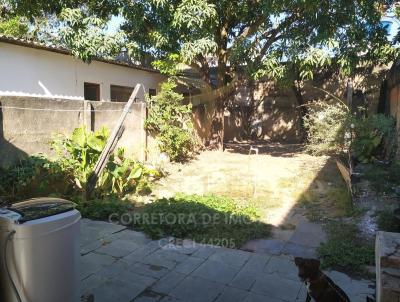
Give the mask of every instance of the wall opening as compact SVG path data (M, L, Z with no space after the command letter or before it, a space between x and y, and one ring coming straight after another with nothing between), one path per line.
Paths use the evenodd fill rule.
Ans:
M110 85L110 100L114 102L128 102L129 99L134 89L134 87L124 86L114 85Z
M85 82L84 85L84 96L85 100L98 101L100 101L100 84L90 83Z

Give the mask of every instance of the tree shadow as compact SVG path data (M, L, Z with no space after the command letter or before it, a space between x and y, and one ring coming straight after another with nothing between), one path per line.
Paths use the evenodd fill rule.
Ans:
M225 143L225 149L227 152L247 155L250 154L254 154L258 151L258 155L269 155L275 157L292 157L298 154L303 152L304 145L300 144L288 144L274 143L268 142L261 140L246 140L248 141L235 142L231 141Z
M164 198L137 208L133 216L132 224L134 228L141 230L154 239L159 239L167 236L171 236L182 239L189 239L202 244L223 246L229 248L240 248L246 241L254 239L264 238L270 236L271 226L257 220L252 209L239 209L234 206L234 202L224 198L211 196L184 195L171 198Z
M7 167L18 161L27 157L29 155L17 147L15 146L6 139L4 133L4 122L5 124L2 105L2 103L0 100L0 168L3 167Z

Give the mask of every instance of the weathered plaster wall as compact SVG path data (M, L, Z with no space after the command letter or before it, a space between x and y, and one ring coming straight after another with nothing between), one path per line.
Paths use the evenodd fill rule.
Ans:
M61 98L84 99L84 82L100 84L100 97L102 101L110 101L110 85L116 85L133 87L138 83L143 84L147 94L149 89L158 89L159 83L166 79L164 76L154 72L145 71L123 66L94 61L88 64L69 55L0 42L0 94L7 95L32 95ZM141 90L138 96L139 99L144 99L144 92Z
M96 102L47 98L4 96L0 96L0 165L9 165L23 156L38 153L51 154L49 143L55 134L71 134L75 128L86 125L88 129L96 130L105 125L112 131L126 103L106 102ZM143 127L146 114L146 103L134 103L131 113L127 117L124 124L125 130L118 145L127 149L127 153L140 160L144 160L146 145L146 132ZM15 108L30 108L24 110Z

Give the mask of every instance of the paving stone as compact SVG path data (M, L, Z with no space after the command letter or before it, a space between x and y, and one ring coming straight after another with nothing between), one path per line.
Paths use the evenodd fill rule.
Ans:
M180 302L178 301L184 302L176 298L167 296L168 297L164 297L160 302Z
M283 302L283 300L277 299L270 296L267 296L253 293L249 293L247 297L242 301L245 302Z
M236 274L237 274L241 268L228 265L223 263L219 261L214 261L209 259L205 262L198 268L192 273L192 276L202 277L202 278L216 282L226 284L232 281Z
M175 240L172 242L162 247L163 250L169 250L188 255L192 255L194 253L199 249L200 245L191 240L184 239L186 240Z
M111 257L112 256L98 254L94 253L90 253L86 255L81 257L80 269L81 271L80 272L81 280L85 279L85 278L94 273L98 272L102 268L115 262L115 258Z
M225 288L221 295L214 301L217 302L241 302L246 298L249 293L248 291L243 290L235 288L229 287L225 287Z
M135 231L128 229L126 229L119 232L112 234L111 235L107 237L107 239L118 240L118 239L123 240L134 242L137 244L144 245L148 243L152 240L145 235L144 233Z
M132 271L142 275L153 277L158 279L162 277L168 273L168 269L164 267L162 267L150 264L137 263L132 265L128 268Z
M282 251L283 254L291 255L294 257L313 258L318 258L318 256L315 248L305 247L305 246L290 242L289 242L287 243L286 243Z
M118 225L101 221L95 221L87 219L82 219L80 224L81 234L81 247L91 242L99 239L104 238L114 233L119 232L127 228L124 226Z
M252 252L259 253L266 253L276 255L282 254L281 253L286 243L286 241L275 239L261 239L259 240L252 240L246 243L241 249Z
M119 258L126 256L133 252L135 250L141 247L140 245L134 242L120 239L117 239L108 244L102 246L94 252L96 252L96 253L109 255L114 257Z
M92 241L80 247L80 254L83 255L87 254L101 247L104 243L104 241L102 240L94 240L96 241Z
M131 285L121 281L115 280L109 280L104 283L100 286L92 290L91 292L94 296L94 300L97 302L129 302L137 296L143 291L142 287Z
M192 257L190 257L188 258L176 266L174 270L177 272L184 274L189 274L192 272L202 264L205 260L200 258Z
M258 278L261 278L264 273L262 273L259 271L250 270L243 268L234 278L230 283L230 286L241 289L246 290L250 290L250 289Z
M220 247L203 245L197 249L197 251L192 254L193 257L197 257L199 258L206 259L208 258L218 250L220 249Z
M186 276L186 275L179 273L175 271L171 271L163 277L152 286L152 291L164 294L169 294L171 290L175 288Z
M278 275L274 274L269 274L258 278L254 284L251 289L252 292L259 294L267 295L273 298L277 298L286 301L294 301L296 298L302 284L299 282L294 281L289 279L283 278Z
M315 248L319 247L322 242L326 242L327 239L326 234L322 228L322 226L318 224L305 221L301 221L297 226L294 233L290 239L289 242L301 245L307 247Z
M158 250L153 253L143 258L143 259L139 261L146 264L150 264L162 267L164 267L168 269L172 269L178 264L187 259L189 257L186 255L175 252L162 250Z
M143 290L144 289L154 284L157 280L156 278L139 274L137 272L133 272L127 270L122 272L113 278L115 279L123 281L129 284L134 284L132 285L143 287Z
M263 272L266 265L271 258L273 256L265 253L261 253L263 254L251 254L249 259L248 260L245 264L243 268L243 270L247 270L259 272Z
M98 287L104 283L106 280L107 282L107 278L104 277L97 274L92 274L94 275L91 275L87 278L81 282L81 286L82 294L88 293L88 292L94 288Z
M209 257L209 259L214 261L218 261L231 266L236 266L240 267L244 265L250 257L251 253L239 250L235 250L222 248L222 249L218 250L213 254Z
M173 289L169 295L183 301L188 302L210 302L214 300L222 291L224 287L223 285L200 278L192 277L190 276L185 279L174 289Z
M273 256L269 261L266 266L264 271L270 274L275 273L279 275L284 278L291 279L295 281L300 281L298 275L298 269L295 264L294 262L282 257L277 256Z
M120 273L129 269L129 265L127 263L120 260L119 260L109 265L108 265L104 267L95 274L98 275L104 278L110 279L116 277L114 276L118 276Z
M153 302L160 301L164 296L157 293L156 293L149 291L146 290L133 301L136 302Z
M121 260L125 262L130 263L132 264L140 261L147 256L159 249L160 249L160 247L156 241L152 241L147 244L138 248L128 255L122 258Z

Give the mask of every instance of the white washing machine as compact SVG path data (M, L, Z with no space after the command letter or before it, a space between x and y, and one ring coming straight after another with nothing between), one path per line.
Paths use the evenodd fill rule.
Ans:
M8 208L0 208L0 259L0 302L80 302L80 283L79 264L80 258L79 247L80 223L81 215L75 208L75 204L69 201L55 198L37 198L18 203Z

